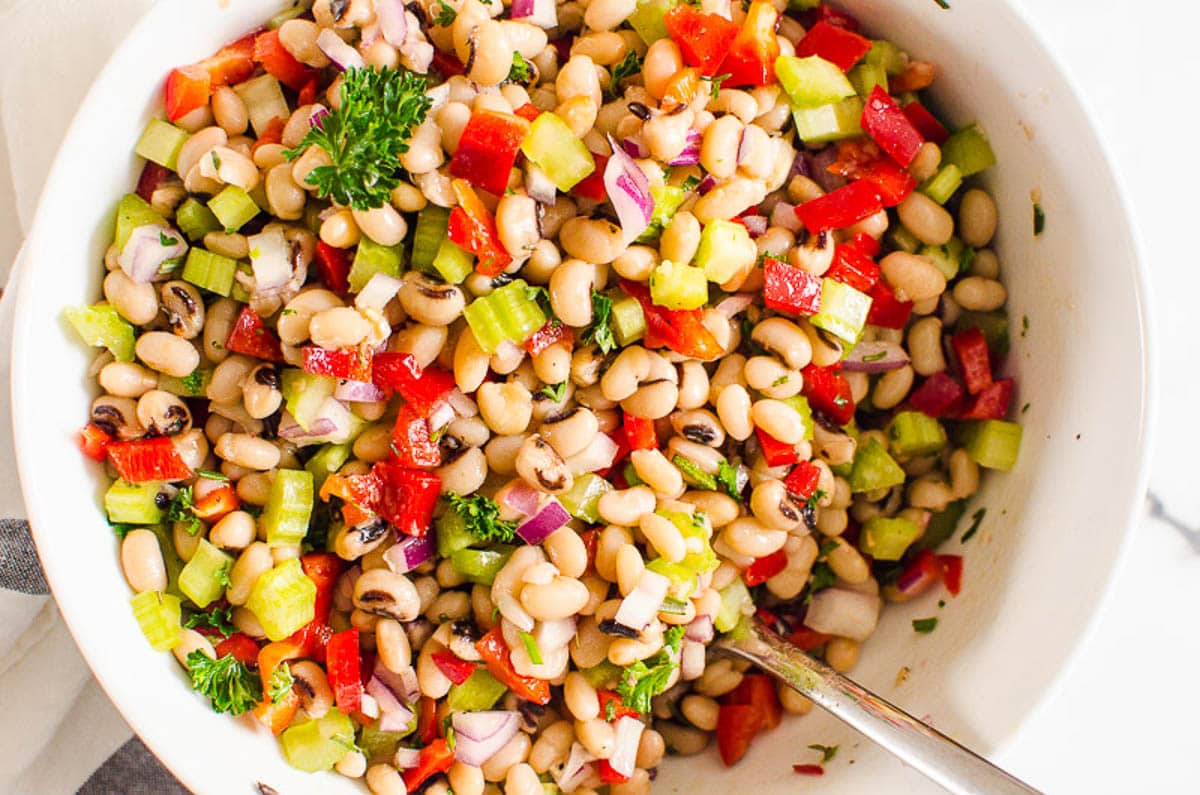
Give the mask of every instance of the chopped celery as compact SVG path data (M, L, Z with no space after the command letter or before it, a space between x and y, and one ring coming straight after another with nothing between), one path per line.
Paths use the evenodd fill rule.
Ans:
M147 526L158 538L167 577L167 585L166 592L171 595L182 599L183 595L178 586L178 578L185 564L175 547L172 528L164 523Z
M696 488L712 491L717 489L716 479L706 472L696 463L676 453L671 459L671 463L681 472L688 483Z
M316 586L304 573L298 559L292 558L261 574L255 582L245 605L259 621L267 637L273 641L282 640L314 619L315 609Z
M816 107L794 108L793 117L797 137L803 142L811 144L829 142L861 136L861 121L863 106L861 98L854 96L829 104Z
M233 563L233 558L222 551L205 539L201 539L192 557L184 567L180 574L178 584L182 593L198 607L204 608L222 596L225 587L223 583L228 581L228 575Z
M811 324L828 332L852 345L856 343L866 323L872 300L869 296L844 283L825 277L822 281L822 290L820 310L810 318Z
M867 444L858 446L848 478L852 493L868 492L900 485L905 482L905 473L889 454L883 445L875 439L871 439Z
M447 509L435 522L438 558L448 558L456 551L470 547L479 540L469 529L464 518L457 510Z
M910 457L928 455L942 450L945 446L947 438L945 431L938 420L921 412L913 411L903 411L896 414L888 425L889 448L898 456L906 458Z
M360 292L375 273L382 273L399 278L402 273L404 265L404 250L402 245L383 246L363 236L359 242L348 278L350 291L355 293Z
M592 154L566 123L554 113L541 113L532 123L529 132L519 146L527 158L542 169L559 190L567 192L595 170L595 162Z
M490 355L504 340L520 344L545 324L546 318L535 298L530 297L527 283L518 279L472 301L462 312L482 350Z
M623 672L622 668L605 659L596 665L579 671L593 688L613 688Z
M787 94L793 108L814 108L829 105L857 95L850 81L838 66L816 55L803 58L782 54L775 60L774 69L782 87Z
M586 473L575 478L572 488L558 497L561 504L573 517L592 524L599 521L597 506L600 499L605 493L613 490L613 486L605 479L593 473Z
M235 278L232 288L230 296L234 301L241 303L249 303L250 297L250 293L242 283ZM237 271L248 276L252 276L253 272L249 262L240 262Z
M921 192L940 204L945 204L961 186L963 181L963 174L957 165L950 163L942 166L936 174L925 182L920 188Z
M695 574L700 575L715 570L719 564L716 555L709 542L709 529L701 511L691 514L672 511L659 511L660 515L670 520L680 531L686 541L693 542L699 547L699 551L689 551L684 557L680 564ZM689 548L693 547L691 542Z
M668 260L663 260L650 274L650 290L652 302L656 305L675 310L688 310L700 308L706 304L708 299L708 280L703 269L683 264L676 264Z
M967 500L958 500L951 503L942 511L932 515L919 542L919 547L923 549L932 549L938 546L953 534L959 521L965 512Z
M476 668L461 685L452 685L447 695L448 708L453 712L465 712L490 710L508 690L484 667L480 666Z
M158 377L158 389L169 392L181 397L199 397L204 395L212 376L212 369L198 369L182 379L160 373Z
M886 92L888 88L888 76L886 70L881 64L865 61L852 68L848 74L849 79L860 97L867 98L876 86L881 87Z
M112 305L105 304L97 304L93 306L70 307L63 310L64 317L87 345L106 347L118 361L129 362L134 360L134 331L132 325L123 319Z
M697 572L681 563L674 563L661 558L656 558L646 564L647 569L668 578L672 582L668 593L674 597L684 599L688 598L694 593L697 583Z
M338 471L349 458L352 447L351 443L334 444L324 444L305 464L305 469L312 475L315 489L319 490L329 475Z
M942 146L942 167L952 164L958 167L963 178L969 177L995 165L996 158L990 145L982 130L977 125L973 124L953 134Z
M668 34L664 20L666 12L678 4L677 0L638 0L635 9L627 18L629 24L644 42L648 45L659 39L666 38Z
M964 432L965 447L971 459L981 466L992 469L1007 471L1011 470L1017 461L1022 437L1022 427L1017 423L999 420L985 420L968 424Z
M974 328L980 329L986 340L990 351L997 356L1002 356L1008 352L1010 344L1008 329L1008 315L1003 309L989 312L964 311L954 325L955 334Z
M338 382L331 377L307 373L297 369L287 368L281 372L282 391L287 410L304 430L310 430L313 422L325 401L332 396Z
M235 232L260 213L260 208L245 190L235 185L228 185L206 203L226 232Z
M354 745L355 729L353 722L336 708L331 708L323 717L292 725L279 736L285 758L292 766L302 771L312 773L330 769L346 755L348 749Z
M131 598L131 603L134 616L143 634L155 651L165 651L173 648L180 643L181 629L180 624L182 613L181 602L178 597L156 591L145 591Z
M432 262L432 267L447 283L458 284L465 280L473 271L474 255L448 239L443 239Z
M629 345L643 337L646 330L646 322L643 308L638 300L630 296L620 294L611 296L613 301L610 317L610 324L617 342L621 347Z
M637 474L636 470L631 463L626 463L622 470L622 474L630 487L641 485L645 484Z
M182 274L182 279L201 288L228 298L232 291L235 273L238 267L238 261L208 251L201 248L194 247L189 250Z
M888 76L898 76L906 70L907 60L899 47L887 40L875 40L865 58L866 63L875 64L882 66Z
M411 257L411 267L426 272L430 272L439 247L446 236L448 226L449 210L433 204L428 204L418 215L413 236L413 243Z
M110 522L124 524L151 525L157 524L163 520L163 510L157 505L156 498L162 490L163 483L158 481L135 484L130 484L120 480L115 480L104 495L104 506Z
M123 250L133 230L139 227L148 225L167 226L166 220L147 202L136 194L126 194L120 201L118 207L114 235L114 244L118 252Z
M880 517L869 519L864 526L860 540L860 549L876 560L893 561L899 560L908 548L921 534L921 528L917 523L909 519L900 517Z
M367 724L362 727L357 743L369 763L388 761L393 757L402 740L410 732L385 732L380 730L373 724ZM412 722L414 729L416 723L415 714Z
M921 241L917 238L905 227L901 224L897 223L890 228L886 236L888 242L896 249L911 253L915 253L922 245Z
M222 231L222 225L208 207L193 197L190 197L177 208L175 216L175 223L191 242L201 240L208 232Z
M469 580L480 585L490 586L499 572L511 556L515 548L507 545L497 545L491 549L459 549L451 554L450 560L454 569Z
M918 253L927 259L939 269L948 281L954 279L962 269L963 260L967 250L965 245L960 238L952 237L947 243L939 246L924 245Z
M187 132L161 119L152 118L145 128L135 147L135 153L170 170L175 170L177 157L181 148L189 136Z
M306 14L310 10L312 3L299 0L293 0L293 4L289 7L282 10L277 13L268 20L266 27L270 30L274 30L280 27L286 22Z
M289 119L290 111L278 81L268 73L237 84L234 89L246 105L250 122L253 127L256 137L261 137L269 124L276 118Z
M806 397L799 395L783 399L780 401L792 407L798 415L805 428L804 440L813 440L815 431L815 424L811 407Z
M279 469L272 480L267 501L259 520L270 546L285 546L299 543L307 533L313 505L314 483L313 474L305 470Z
M719 611L714 620L714 626L718 632L727 632L733 629L744 615L748 615L753 609L753 599L748 589L740 577L720 591L721 602Z
M651 242L658 239L662 230L673 217L689 193L679 187L667 184L653 184L650 189L652 199L654 203L651 222L648 228L637 238L637 242Z
M741 270L745 261L742 254L748 250L754 253L755 247L745 226L735 222L720 219L709 222L703 229L695 258L695 265L702 270L708 280L721 284L729 280Z

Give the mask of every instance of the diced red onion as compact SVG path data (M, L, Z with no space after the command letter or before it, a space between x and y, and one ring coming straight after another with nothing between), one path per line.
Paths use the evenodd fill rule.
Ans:
M525 187L527 194L541 204L548 205L554 204L557 198L557 188L555 184L544 171L533 163L526 163Z
M613 751L608 761L611 768L620 775L628 777L632 775L636 767L636 759L639 742L645 727L641 721L627 715L617 720L615 726Z
M717 311L731 319L739 314L747 308L753 303L755 296L753 293L745 292L743 293L736 293L724 299L715 307Z
M589 778L592 772L591 763L598 758L577 741L572 744L568 758L559 772L553 775L561 791L565 793L572 793Z
M431 432L435 432L445 427L455 419L455 413L453 408L447 401L442 400L433 408L428 419L429 428Z
M514 0L511 7L510 14L511 19L520 19L547 30L558 26L557 8L555 0Z
M803 225L799 218L795 215L795 206L786 202L780 201L775 204L771 214L771 225L783 227L794 233L799 232Z
M310 128L316 127L319 128L323 125L323 119L330 113L329 109L317 103L310 112L308 121Z
M333 63L341 71L353 68L363 68L365 64L363 58L352 46L347 43L331 28L323 28L317 38L317 46Z
M768 226L768 219L762 215L750 215L746 216L741 216L741 221L746 228L751 238L757 238L766 233Z
M650 193L649 179L632 158L609 136L609 142L612 148L612 154L606 165L603 179L606 191L620 222L626 244L630 243L647 229L653 216L654 201Z
M390 732L398 732L405 731L413 718L413 713L382 680L373 676L366 686L366 692L377 701L382 716L378 727L381 731Z
M278 227L272 227L247 239L254 276L255 292L263 293L278 289L286 285L293 275L292 265L290 259L290 246L284 237L282 229Z
M910 359L905 350L897 343L877 341L864 341L855 345L842 364L844 370L874 374L900 369L909 363Z
M371 695L363 693L360 698L360 712L367 717L374 719L380 717L380 707L378 701Z
M685 633L685 637L689 640L704 644L711 642L714 636L714 627L712 617L707 615L699 615L687 627Z
M278 432L280 437L291 441L298 446L329 442L340 443L348 440L354 420L350 412L343 403L331 396L322 405L307 430L301 427L288 412L283 415Z
M584 450L568 458L565 463L573 476L605 469L611 466L619 452L619 446L606 434L601 433L595 435Z
M911 566L904 571L895 583L896 590L905 597L911 598L923 593L941 580L940 569L926 566Z
M670 587L670 579L649 569L644 568L633 590L623 598L614 619L618 623L640 632L655 618Z
M752 140L745 134L745 128L743 128L739 138L739 143L737 151L736 160L737 164L741 165L746 163L750 159L753 146Z
M689 129L685 138L685 145L682 151L673 159L669 161L668 165L675 166L694 165L699 164L700 160L701 135L699 131L694 129Z
M877 595L859 593L839 588L827 588L813 595L803 623L812 629L822 633L864 641L875 631L882 602Z
M386 393L378 387L371 383L349 380L341 380L332 395L338 400L353 403L378 402L386 399Z
M527 544L534 545L540 544L551 534L565 525L570 521L570 515L557 499L552 498L534 515L517 527L516 532Z
M458 712L453 714L452 719L456 739L455 758L465 764L477 767L481 766L511 740L519 730L520 724L519 714L512 711L482 711L478 712Z
M394 47L399 48L404 44L408 28L405 16L405 8L402 0L375 0L374 5L376 17L380 32L385 40Z
M447 395L447 401L454 410L456 415L461 418L468 418L477 416L479 412L478 407L475 401L456 388Z
M691 681L701 677L706 667L706 648L704 644L696 641L685 639L681 648L680 661L680 678L685 681Z
M847 180L843 177L828 171L829 167L838 159L837 146L827 146L819 151L806 154L810 169L810 177L827 192L831 192L847 184Z
M147 202L151 202L154 192L168 181L174 175L172 171L157 163L148 160L143 167L138 180L135 193Z
M539 499L539 493L522 480L518 480L508 489L503 498L503 502L505 506L522 515L528 516L536 511Z
M134 228L118 257L118 262L125 274L132 280L139 283L148 283L158 276L161 267L167 260L181 256L187 251L188 247L182 235L170 227L156 224L149 224ZM166 245L162 245L165 238L176 242Z
M640 159L648 158L649 154L648 150L640 138L634 134L622 140L622 148L632 157Z
M306 430L299 425L290 415L286 414L280 424L278 435L283 439L294 440L309 436L321 436L331 433L336 429L333 422L326 418L317 418L310 424L310 428Z
M371 675L386 685L402 702L413 703L420 697L419 686L415 687L410 685L417 683L414 670L411 679L403 674L398 674L387 669L381 660L377 658Z
M717 182L715 178L711 174L707 174L696 187L696 191L700 196L704 196L716 186Z
M510 8L510 18L515 19L526 18L532 14L534 10L534 4L533 0L512 0Z
M398 769L409 769L417 767L420 762L420 749L416 748L411 748L399 747L396 751L393 760L393 762Z
M355 307L361 309L374 309L382 312L386 305L395 297L404 284L402 280L385 273L379 272L373 274L367 283L355 298Z
M409 572L433 558L436 551L436 545L432 537L406 537L388 549L383 555L384 560L392 571L402 574Z

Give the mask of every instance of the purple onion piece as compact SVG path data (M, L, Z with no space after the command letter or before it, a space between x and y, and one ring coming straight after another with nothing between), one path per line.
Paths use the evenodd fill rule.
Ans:
M564 507L555 499L550 499L537 513L517 527L516 532L527 544L534 545L540 544L550 535L568 523L571 517Z
M653 216L654 201L650 193L648 178L628 153L610 136L608 140L613 152L606 165L603 178L607 194L620 222L626 242L631 242L647 229Z
M864 341L856 344L841 365L847 371L874 374L900 369L909 363L910 359L906 351L898 343L875 341Z
M407 34L407 22L403 0L375 0L374 4L376 17L383 38L394 47L398 48L403 45Z

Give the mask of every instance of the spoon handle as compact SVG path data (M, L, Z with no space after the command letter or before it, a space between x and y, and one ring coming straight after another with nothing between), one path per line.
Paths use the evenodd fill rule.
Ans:
M774 675L950 792L959 795L1027 795L1039 792L921 721L804 653L755 622L751 622L749 630L744 637L734 640L727 638L716 644L718 649L745 658Z

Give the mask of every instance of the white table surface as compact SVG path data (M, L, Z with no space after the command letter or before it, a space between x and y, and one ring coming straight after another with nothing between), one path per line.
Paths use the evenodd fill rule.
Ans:
M1200 528L1200 471L1192 454L1198 438L1193 408L1200 402L1200 378L1195 341L1195 296L1200 296L1200 267L1192 254L1200 170L1191 151L1200 121L1200 103L1190 95L1200 68L1200 48L1194 44L1200 8L1182 0L1139 0L1138 4L1078 0L1018 0L1067 67L1100 122L1101 130L1128 189L1140 224L1151 281L1159 395L1150 488L1183 523ZM1200 551L1166 523L1149 518L1142 521L1098 623L1056 689L1029 720L1017 738L1001 753L999 761L1049 793L1196 792L1200 787L1200 757L1195 715L1200 714L1200 688L1195 684L1200 648L1194 612L1200 605ZM120 36L104 32L96 53L63 62L57 74L44 75L41 91L12 85L13 71L0 70L0 89L9 104L0 106L8 158L0 150L0 262L9 262L32 215L38 189L49 165L45 141L60 139L71 114L61 106L62 95L82 96L105 48L116 46ZM152 0L102 0L109 14L132 21ZM20 6L35 5L38 0L0 0L0 30ZM55 45L53 27L30 33L46 47ZM38 94L51 88L57 97L39 114ZM1072 528L1085 544L1087 528ZM1104 594L1079 594L1080 599L1101 599ZM14 107L13 97L23 97L24 107Z

